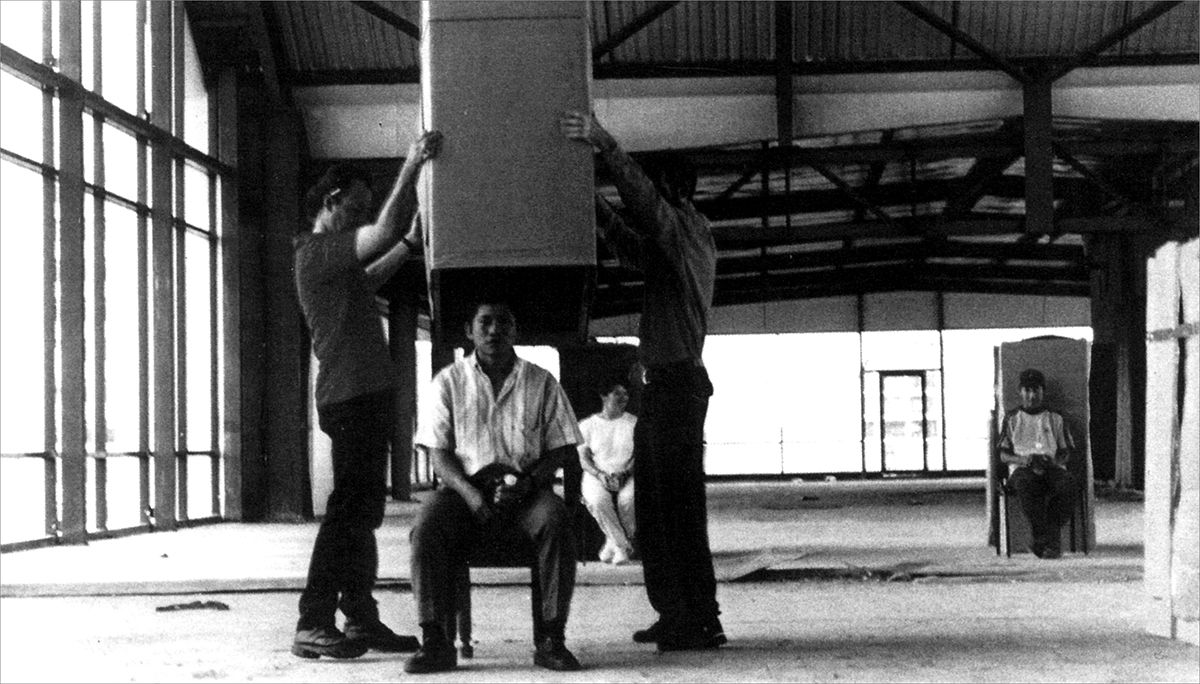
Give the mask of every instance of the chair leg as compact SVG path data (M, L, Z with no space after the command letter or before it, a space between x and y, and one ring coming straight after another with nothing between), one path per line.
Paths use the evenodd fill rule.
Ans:
M1009 521L1009 507L1008 492L1003 489L1000 493L1000 505L1001 511L1000 516L1002 528L1002 536L1006 558L1011 558L1012 554L1011 525Z
M451 622L455 623L447 630L448 639L452 645L455 638L454 631L457 631L460 642L459 652L463 658L468 659L473 657L472 633L472 617L470 571L468 565L463 565L455 580L456 589L455 594L455 619Z
M542 595L540 582L538 580L536 560L530 569L531 576L530 587L532 628L534 644L538 644L544 632L541 607L542 603Z

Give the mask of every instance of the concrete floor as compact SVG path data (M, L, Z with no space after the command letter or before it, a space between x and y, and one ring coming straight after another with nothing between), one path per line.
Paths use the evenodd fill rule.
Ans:
M1046 562L1024 554L1002 559L987 545L982 483L978 479L866 483L726 483L710 485L710 530L729 645L715 652L659 655L628 640L631 631L652 621L636 566L613 567L593 562L582 564L567 641L588 669L576 674L549 673L531 665L526 572L501 569L475 569L476 656L452 673L421 677L435 681L1200 681L1200 648L1147 635L1144 628L1150 601L1141 587L1141 503L1100 499L1097 511L1097 550ZM0 681L385 681L417 679L402 672L403 655L370 654L355 661L301 660L288 653L298 597L316 524L221 525L2 555L0 563ZM381 587L377 593L385 619L400 632L415 632L405 538L416 504L393 503L381 535ZM190 609L162 612L154 608L196 601L219 602L230 610Z

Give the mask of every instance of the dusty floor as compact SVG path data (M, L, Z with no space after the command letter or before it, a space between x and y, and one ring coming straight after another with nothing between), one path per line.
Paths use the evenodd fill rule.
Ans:
M1200 681L1200 648L1147 635L1144 626L1150 601L1141 588L1140 503L1101 500L1097 512L1097 550L1046 562L1022 554L1007 560L987 547L982 490L975 481L945 482L717 484L710 487L711 527L729 646L714 652L660 655L629 640L629 633L651 621L637 568L582 564L567 641L588 669L574 674L551 673L531 666L527 591L520 571L483 569L475 574L476 657L451 673L420 678L439 681ZM316 525L223 525L93 543L89 546L6 553L0 560L0 681L387 681L416 679L402 672L403 655L371 654L355 661L301 660L288 653L298 594ZM412 599L407 587L407 529L415 504L392 504L381 538L381 609L398 632L414 632ZM230 610L193 609L159 612L156 607L195 602L220 602Z

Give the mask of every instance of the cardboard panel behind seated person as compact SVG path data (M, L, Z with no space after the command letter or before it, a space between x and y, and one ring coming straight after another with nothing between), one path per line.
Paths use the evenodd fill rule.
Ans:
M1077 495L1084 497L1082 529L1078 531L1075 546L1080 549L1085 540L1088 550L1095 547L1094 497L1092 465L1087 427L1089 423L1089 343L1085 340L1048 336L1001 344L998 357L997 390L998 421L1007 411L1019 406L1019 375L1025 368L1036 368L1045 375L1044 403L1048 408L1061 414L1074 440L1076 450L1068 467L1078 486ZM1019 503L1014 496L1011 501L1012 549L1014 553L1025 551L1030 538L1028 525L1019 509ZM1063 550L1070 550L1069 525L1064 525ZM994 463L995 468L1007 468L1003 463Z
M565 140L558 129L563 109L589 110L590 63L585 2L427 2L423 4L422 82L425 126L445 133L442 153L422 174L421 204L427 233L427 265L435 326L458 341L467 305L483 293L499 291L517 310L523 342L534 343L562 338L581 339L586 332L586 307L595 267L593 155L587 146Z

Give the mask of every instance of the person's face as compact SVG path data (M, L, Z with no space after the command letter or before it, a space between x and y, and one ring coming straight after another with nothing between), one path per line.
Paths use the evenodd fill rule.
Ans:
M615 385L608 394L602 394L603 408L606 413L617 414L624 412L628 403L629 397L627 389L620 385Z
M369 187L361 181L355 181L349 188L338 190L327 197L326 205L331 213L331 224L335 231L353 230L372 221L373 194Z
M1037 386L1024 386L1020 388L1020 398L1022 407L1028 409L1034 409L1038 407L1042 404L1044 396L1044 388Z
M484 304L478 307L472 320L467 326L466 334L477 350L488 356L506 355L512 351L516 333L515 318L509 309L501 305Z

